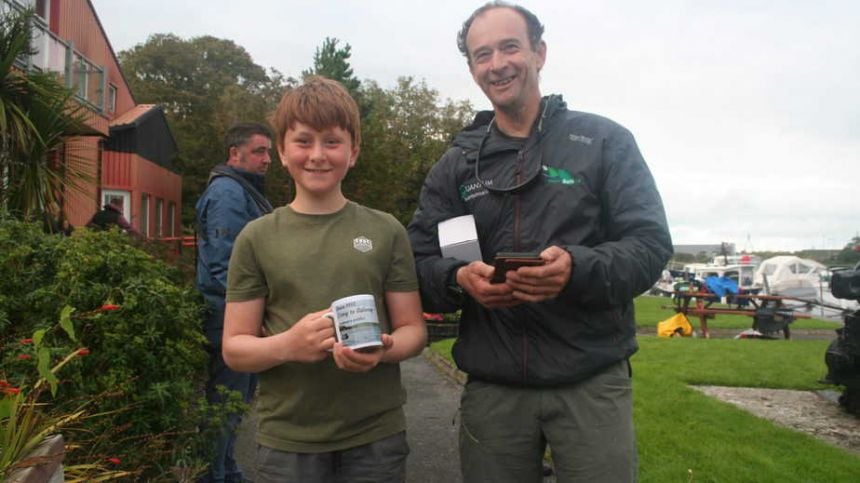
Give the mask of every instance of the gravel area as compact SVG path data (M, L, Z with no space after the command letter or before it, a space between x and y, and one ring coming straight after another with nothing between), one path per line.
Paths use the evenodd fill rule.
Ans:
M755 415L792 429L804 432L829 443L860 455L860 418L844 412L835 400L838 394L823 394L818 392L775 389L747 388L712 386L692 386L703 393L739 407Z

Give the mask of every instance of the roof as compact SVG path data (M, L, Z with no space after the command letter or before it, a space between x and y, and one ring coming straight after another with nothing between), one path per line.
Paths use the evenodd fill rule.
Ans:
M110 122L109 127L113 129L125 127L130 127L138 125L144 116L151 111L156 108L156 104L141 104L136 106Z
M117 56L101 22L97 12L91 0L87 0L87 2L104 39L105 39L107 46L114 61L120 68L118 69L119 73L122 78L125 85L128 90L133 102L135 102L134 98L134 94L131 90L131 88L121 67Z

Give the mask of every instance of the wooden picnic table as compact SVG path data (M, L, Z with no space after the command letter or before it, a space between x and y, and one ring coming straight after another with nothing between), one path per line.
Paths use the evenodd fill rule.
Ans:
M719 314L732 315L744 315L753 317L753 329L759 330L758 323L755 316L762 313L763 309L780 310L791 311L791 318L800 318L807 319L812 317L807 314L797 313L783 304L785 297L770 295L746 294L732 294L730 298L747 300L755 308L749 309L741 308L740 304L733 308L711 308L712 304L722 299L715 294L710 292L673 291L674 305L662 307L672 309L677 313L683 313L686 317L695 316L699 318L702 337L709 338L707 320ZM782 330L784 337L790 340L790 329L787 322ZM691 306L692 301L696 302Z

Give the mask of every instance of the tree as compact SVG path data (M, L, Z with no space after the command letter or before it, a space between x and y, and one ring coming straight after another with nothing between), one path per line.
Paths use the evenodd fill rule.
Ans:
M221 136L228 126L238 120L263 121L275 107L285 91L295 85L296 81L272 69L268 74L253 62L243 48L230 41L207 37L184 40L169 34L152 35L146 43L120 53L120 60L138 101L162 104L180 149L180 159L176 161L183 174L183 221L190 224L194 215L193 206L203 189L211 167L224 159ZM342 83L359 103L362 116L362 149L359 161L345 181L343 189L347 196L368 206L390 212L405 224L412 217L425 174L442 154L454 133L467 123L473 112L468 102L440 101L437 91L408 77L400 79L395 89L385 90L372 81L358 82L349 63L352 48L347 44L341 48L337 39L327 38L315 55L314 64L304 75L322 75ZM267 196L275 206L290 201L289 177L275 159L267 177Z
M440 101L438 92L428 87L424 81L416 82L412 77L401 77L396 87L390 90L384 90L372 81L366 81L360 95L366 101L367 112L362 122L362 147L358 162L344 182L343 188L348 197L371 207L392 213L404 224L408 223L416 207L421 186L429 169L443 154L454 134L466 124L474 112L468 102Z
M15 63L36 53L31 44L33 10L18 11L14 9L0 18L0 133L0 208L24 220L41 220L54 222L63 218L62 197L67 189L81 189L81 183L90 179L72 145L63 151L68 136L85 131L84 108L73 100L75 94L60 82L52 72L25 72Z
M354 75L349 60L351 56L351 47L347 42L342 49L337 47L339 39L326 37L322 46L316 49L314 57L314 63L313 68L303 71L302 76L307 77L311 75L319 75L339 82L349 91L352 96L358 100L358 94L361 83Z
M176 164L183 176L183 222L190 225L194 218L194 205L203 190L211 168L226 159L222 144L223 134L230 125L238 121L251 121L264 122L286 88L295 84L295 79L285 77L274 69L269 72L255 63L245 49L231 41L208 36L185 40L171 34L153 34L147 41L119 54L119 58L126 76L138 102L161 104L180 150ZM283 200L284 177L278 169L271 169L269 179L269 198L277 203Z
M836 264L840 265L853 266L860 262L860 236L854 236L839 253L836 257Z

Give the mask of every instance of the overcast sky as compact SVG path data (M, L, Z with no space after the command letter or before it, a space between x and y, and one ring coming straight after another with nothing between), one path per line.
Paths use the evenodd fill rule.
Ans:
M523 1L546 25L547 61L542 74L542 93L562 93L571 109L594 112L611 118L632 130L661 190L675 244L734 242L739 250L798 250L806 248L841 248L860 231L860 4L855 0L768 0L552 1ZM91 0L116 52L141 44L153 33L173 33L185 39L205 35L228 39L245 48L257 64L296 77L312 65L314 50L329 36L351 44L354 75L392 88L398 76L412 76L440 92L441 98L469 99L477 109L490 106L473 82L455 44L456 31L481 1L340 0L327 2L287 0Z

